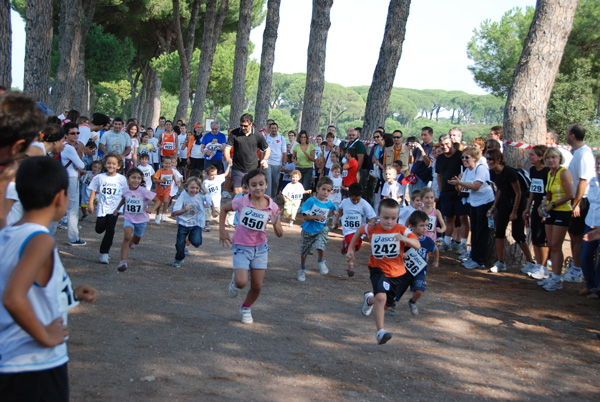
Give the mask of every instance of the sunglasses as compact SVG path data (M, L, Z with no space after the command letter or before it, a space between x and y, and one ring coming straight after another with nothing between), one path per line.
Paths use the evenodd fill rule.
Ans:
M375 136L372 138L377 139L382 138L379 136Z
M465 159L469 159L472 157L468 156L463 156L460 158L464 160Z
M249 125L245 125L241 124L240 127L245 128L247 128L251 126Z
M402 139L402 137L394 136L393 139Z
M66 135L78 135L80 134L79 130L78 132L71 132Z

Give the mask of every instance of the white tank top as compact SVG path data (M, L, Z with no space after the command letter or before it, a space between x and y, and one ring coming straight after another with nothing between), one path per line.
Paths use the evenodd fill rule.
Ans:
M16 373L20 372L48 370L65 364L68 360L66 343L51 348L43 346L36 341L15 322L4 306L0 304L0 373ZM42 287L35 282L28 291L28 298L37 317L43 325L47 325L59 317L63 317L63 324L67 325L67 310L79 304L73 291L71 282L60 260L58 252L55 246L54 251L53 272L46 286ZM34 235L42 233L49 233L49 229L39 224L27 223L22 225L5 228L0 233L0 295L4 293L7 282L12 272L16 266L26 244Z

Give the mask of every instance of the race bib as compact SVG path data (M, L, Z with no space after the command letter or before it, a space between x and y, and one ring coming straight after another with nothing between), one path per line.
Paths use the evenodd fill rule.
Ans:
M390 234L374 234L371 239L372 243L372 254L376 259L389 258L395 258L399 256L400 250L400 244L396 237L395 233Z
M345 228L352 229L358 229L360 226L362 222L362 217L360 214L356 213L357 214L348 214L343 216L343 225Z
M348 172L347 170L343 170L342 175L342 177L347 177L348 173Z
M75 293L72 286L72 282L63 267L60 273L62 281L58 289L58 304L60 312L64 312L80 304Z
M406 269L409 272L414 276L417 276L422 270L426 268L427 263L418 253L415 249L411 248L404 254L409 258L404 260Z
M163 182L160 184L165 187L167 187L171 185L173 180L173 175L166 174L162 174L161 177L161 181L165 179L167 180Z
M100 191L103 195L108 196L113 196L117 194L118 193L118 189L116 184L110 183L106 183L104 184L103 184Z
M210 187L209 185L207 189L210 194L214 194L218 192L219 188L219 186L215 186L211 185Z
M339 186L333 186L333 194L339 194L341 189L341 187Z
M297 200L302 199L303 195L303 193L293 193L289 195L292 200Z
M247 206L242 209L239 221L241 225L249 229L259 231L265 231L269 218L269 212L258 210Z
M545 193L543 180L538 178L533 178L531 179L530 192L532 193L539 194L543 194Z
M126 197L125 206L125 211L129 213L134 213L134 214L143 212L143 200L140 198Z
M167 150L174 150L174 143L172 142L167 142L165 143L164 144L164 149Z
M471 190L468 189L464 187L462 187L461 192L466 194L470 193ZM474 182L474 180L471 180L471 179L465 182L468 184L473 184Z
M435 230L437 217L435 216L428 216L429 220L427 225L427 229L425 229L429 232L433 232Z
M327 218L329 211L329 209L327 209L321 208L314 204L310 211L308 211L308 215L314 216L321 215L322 215L326 218L321 220L316 220L316 222L321 223L325 223L327 222Z

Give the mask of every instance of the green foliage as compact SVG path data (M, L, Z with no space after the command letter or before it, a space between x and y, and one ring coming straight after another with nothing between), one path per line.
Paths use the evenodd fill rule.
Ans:
M346 116L349 118L356 118L361 117L364 113L366 104L359 94L340 85L326 82L324 88L322 99L321 112L321 118L320 122L322 126L336 125L342 116Z
M281 133L285 137L287 133L291 130L296 130L296 123L289 114L282 110L276 109L271 109L269 112L268 118L274 120L278 125L280 135Z
M104 113L111 116L123 116L126 101L130 98L130 86L128 81L124 80L109 82L101 82L93 86L96 95L94 107L94 111Z
M474 35L468 43L467 48L467 56L475 63L468 69L473 73L475 82L482 88L500 96L506 97L511 86L515 68L521 55L524 43L536 9L528 6L524 14L521 9L517 7L506 12L499 22L488 20L482 22L479 29L474 29Z
M110 33L105 33L102 27L92 23L85 42L85 64L87 78L93 83L114 81L126 78L125 73L133 58L135 50L131 39L127 38L120 40L114 35Z

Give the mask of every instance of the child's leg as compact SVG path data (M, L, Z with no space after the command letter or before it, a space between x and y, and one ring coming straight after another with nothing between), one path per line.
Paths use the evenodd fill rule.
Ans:
M108 254L111 246L112 246L115 231L115 227L118 219L118 216L110 214L105 217L106 219L105 233L100 246L100 254ZM97 233L99 231L96 229Z
M193 246L197 248L198 247L202 244L202 230L203 229L198 226L196 226L192 228L191 227L189 232L188 239Z
M385 307L387 297L386 293L377 293L370 301L369 303L374 305L373 313L375 318L376 326L377 330L383 329L384 325Z
M142 238L134 234L132 238L132 243L136 245L138 245L140 243L141 239Z
M131 240L132 242L133 236L133 227L129 226L125 226L127 227L124 227L124 233L123 242L121 248L121 260L125 260L127 257L130 245Z
M107 216L102 216L104 217L97 217L95 228L96 233L100 234L104 232L106 230L107 220Z
M245 268L234 268L234 281L236 288L241 289L243 289L246 285L248 281L248 272L249 270Z
M247 294L244 304L249 307L256 301L261 291L266 270L264 269L250 269L251 280L251 287ZM246 278L247 276L247 270L246 272Z
M320 262L321 261L324 259L324 251L320 249L317 250L318 254L318 258Z
M422 290L418 289L413 292L413 294L412 299L411 299L413 303L416 303L420 298L423 294L424 293Z
M176 247L176 252L175 261L183 261L185 257L185 245L186 239L191 228L186 227L181 225L178 225L177 235L175 249Z
M205 225L208 226L210 225L212 217L212 214L211 209L207 208L206 210L205 208Z

